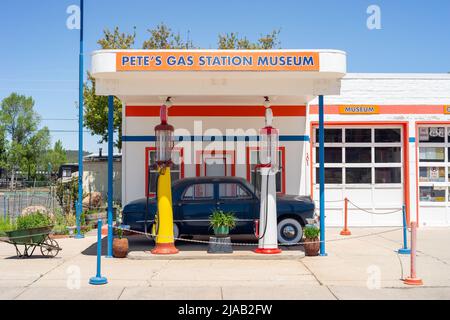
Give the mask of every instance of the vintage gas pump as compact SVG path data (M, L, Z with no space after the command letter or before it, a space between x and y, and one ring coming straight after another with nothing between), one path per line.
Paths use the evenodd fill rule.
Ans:
M277 129L272 127L273 114L270 105L269 97L265 97L265 122L266 126L260 130L259 153L260 164L258 166L261 174L260 207L260 220L258 226L259 230L258 234L259 244L255 252L263 254L273 254L282 253L278 246L277 225L276 190L276 176L278 169L278 149L279 133Z
M174 244L173 217L171 183L170 167L172 163L171 159L171 155L174 145L174 127L167 123L168 115L168 109L171 105L170 98L168 98L165 104L161 106L160 113L161 123L155 127L156 145L156 161L158 173L156 198L157 204L156 227L156 246L151 252L154 254L174 254L178 253L178 248L177 250Z

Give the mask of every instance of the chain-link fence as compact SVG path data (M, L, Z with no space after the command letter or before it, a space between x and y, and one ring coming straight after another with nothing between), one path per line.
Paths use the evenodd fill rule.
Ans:
M0 212L4 218L11 217L9 218L14 218L21 214L24 209L31 206L42 206L55 213L56 208L60 208L56 195L55 187L49 187L45 190L40 188L32 188L27 190L9 191L0 191Z

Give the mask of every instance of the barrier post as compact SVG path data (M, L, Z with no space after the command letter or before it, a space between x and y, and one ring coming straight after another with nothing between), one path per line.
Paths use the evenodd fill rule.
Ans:
M98 229L97 236L97 270L96 275L95 277L91 277L89 281L89 284L94 285L100 285L107 284L107 278L101 276L101 267L102 241L102 237L101 239L102 233L101 229L102 227L102 220L98 218L98 222L97 231Z
M410 262L411 270L410 277L407 277L404 281L405 284L410 285L423 285L423 281L419 278L417 277L416 272L416 265L417 237L417 222L411 222L411 252L410 256L411 258Z
M352 234L348 228L348 198L345 198L344 201L344 227L342 231L341 230L340 235L344 236L348 236Z
M408 248L407 239L407 228L406 209L404 204L402 208L403 210L403 215L402 213L403 219L403 247L398 250L398 253L401 254L411 254L411 250Z

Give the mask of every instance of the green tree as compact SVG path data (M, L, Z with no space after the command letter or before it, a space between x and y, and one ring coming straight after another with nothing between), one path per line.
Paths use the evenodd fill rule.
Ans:
M0 125L0 169L1 169L5 168L6 164L6 158L7 146L6 131L3 125L1 123Z
M48 151L50 144L50 133L48 128L44 127L31 136L27 142L23 147L22 170L23 172L27 172L27 177L28 181L36 179L37 171L40 170L47 170L47 159L46 155Z
M6 168L11 171L11 188L13 188L15 180L15 173L22 162L26 152L25 148L30 138L34 133L36 131L40 121L40 117L34 110L34 100L30 97L23 96L13 92L10 96L2 100L0 112L0 123L2 123L7 137L9 136L10 140L6 153Z
M180 33L175 34L168 26L163 23L161 23L153 29L146 30L150 33L150 38L143 43L143 49L190 49L194 48L192 41L188 39L184 40L180 34Z
M84 107L85 121L84 126L90 130L92 135L98 135L102 137L99 143L106 142L108 139L108 97L104 96L97 96L95 93L95 80L88 72L88 80L84 87L84 98L85 102ZM135 28L132 34L121 32L117 26L112 33L108 28L104 30L103 38L96 42L100 45L101 49L131 49L135 42L136 34ZM121 150L122 122L122 105L119 99L114 98L114 129L118 131L118 139L114 144Z
M67 158L66 149L65 151L62 144L63 143L59 140L55 142L53 149L48 151L46 159L47 165L50 166L52 173L58 172L61 165L67 162Z
M251 50L266 50L273 49L277 48L280 44L279 38L280 30L275 29L270 33L265 35L261 35L257 42L252 42L245 37L240 37L238 33L232 32L231 33L219 34L218 39L218 48L223 50L230 49L240 50L244 49Z
M92 135L99 135L101 138L100 143L108 141L108 97L104 96L97 96L95 93L95 80L88 72L88 80L84 89L84 95L85 103L84 107L85 117L85 127L89 129ZM143 44L143 49L180 49L193 48L192 41L182 39L181 34L174 34L165 24L161 23L154 29L149 29L150 37ZM121 32L117 26L112 33L108 28L104 30L103 37L97 42L102 49L130 49L135 45L136 31L134 30L132 34ZM118 137L114 145L121 150L122 124L122 105L119 99L114 98L114 129L118 131Z

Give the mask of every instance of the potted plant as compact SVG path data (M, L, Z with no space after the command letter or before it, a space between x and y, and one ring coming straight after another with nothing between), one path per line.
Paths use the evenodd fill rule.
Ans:
M233 213L227 213L221 210L215 210L210 217L210 226L213 228L215 236L220 237L224 237L228 236L230 230L233 229L236 225L236 219Z
M122 228L118 228L117 231L117 236L113 241L113 256L116 258L124 258L127 256L129 247L128 240L128 239L123 237L124 232Z
M73 237L76 229L77 228L76 223L76 216L73 214L70 213L66 215L66 227L69 233L69 236L72 237Z
M306 256L316 256L319 254L320 244L319 236L320 230L316 225L310 225L312 224L308 225L304 228L304 244L305 252Z

